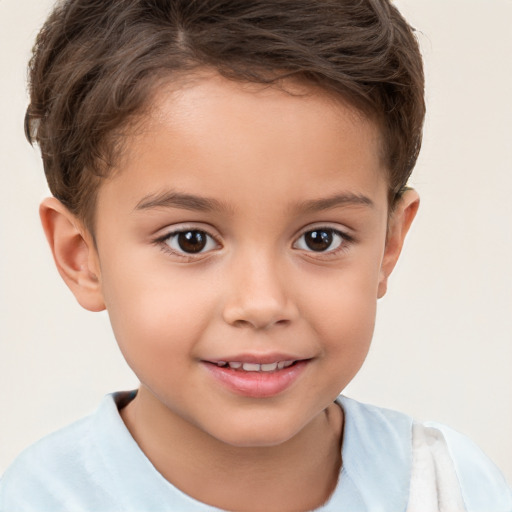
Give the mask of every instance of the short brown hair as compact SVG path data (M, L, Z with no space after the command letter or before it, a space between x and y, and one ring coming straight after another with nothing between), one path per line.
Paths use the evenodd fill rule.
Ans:
M171 78L204 67L213 68L229 79L269 84L276 83L284 77L301 80L336 94L379 123L389 175L390 200L394 201L406 184L419 153L425 109L422 61L414 32L389 0L66 0L57 4L37 37L29 69L30 99L25 122L27 138L39 144L50 189L55 196L92 229L97 186L115 162L116 134L146 107L158 77Z

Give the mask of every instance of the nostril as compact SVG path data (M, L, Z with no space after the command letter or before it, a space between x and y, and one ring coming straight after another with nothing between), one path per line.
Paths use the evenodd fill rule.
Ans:
M267 329L273 326L285 326L291 322L287 319L276 320L278 321L262 322L252 321L241 319L239 319L232 322L232 326L240 328L245 328L249 327L254 329L263 330Z
M233 326L242 328L245 327L251 327L252 325L249 321L245 320L237 320L233 322Z

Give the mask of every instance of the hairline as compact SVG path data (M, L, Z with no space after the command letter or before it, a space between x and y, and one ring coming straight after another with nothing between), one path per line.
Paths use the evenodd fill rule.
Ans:
M118 125L116 129L107 134L105 138L108 144L109 139L118 146L114 151L112 162L100 164L101 171L93 178L94 184L91 191L89 204L81 213L77 212L77 216L94 238L96 223L96 211L98 195L103 182L111 178L115 174L123 172L123 159L129 155L129 150L125 147L125 143L145 129L158 107L158 96L164 91L177 94L186 88L200 81L217 76L241 85L254 86L259 90L270 88L276 89L292 96L299 96L308 97L312 95L320 95L332 102L334 108L343 106L356 118L372 124L376 128L378 155L382 162L388 187L388 210L391 212L400 195L392 191L390 169L386 162L386 153L383 120L362 107L343 93L308 79L299 73L292 74L284 70L269 83L251 81L245 78L232 76L226 77L220 68L199 63L194 67L180 71L169 71L162 68L154 73L147 91L146 99L137 111ZM298 85L303 93L291 90ZM277 69L268 73L278 73Z

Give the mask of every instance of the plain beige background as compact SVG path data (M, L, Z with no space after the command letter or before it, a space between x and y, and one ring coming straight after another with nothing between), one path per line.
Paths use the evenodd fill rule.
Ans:
M352 397L407 412L421 420L440 420L470 436L491 456L512 483L512 88L512 0L399 0L395 2L419 32L426 63L428 112L423 149L413 181L423 198L420 213L392 281L388 295L380 303L373 349L364 368L345 392ZM0 474L22 448L49 432L93 411L106 392L135 387L137 382L119 355L106 315L82 311L56 273L39 224L38 203L47 194L38 153L24 141L23 118L26 105L25 68L33 40L52 2L48 0L0 0L0 353Z

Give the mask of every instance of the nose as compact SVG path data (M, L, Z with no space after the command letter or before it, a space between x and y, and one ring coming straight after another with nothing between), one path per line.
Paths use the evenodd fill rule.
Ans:
M258 330L265 330L278 325L287 325L297 318L298 310L289 290L290 285L279 266L275 258L260 255L259 257L243 258L232 268L230 272L228 297L224 305L223 314L224 321L235 327L246 327Z

